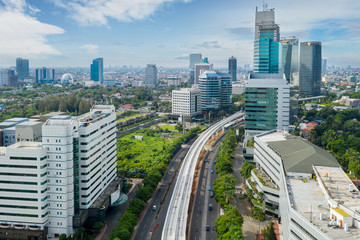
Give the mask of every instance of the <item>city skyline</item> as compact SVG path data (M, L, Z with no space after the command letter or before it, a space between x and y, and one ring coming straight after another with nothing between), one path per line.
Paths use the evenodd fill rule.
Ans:
M8 37L0 39L0 67L5 68L15 65L15 60L19 57L29 59L31 68L44 66L51 67L87 67L95 57L104 57L104 67L111 65L125 65L144 66L150 62L166 67L187 67L189 54L195 52L199 52L217 67L226 67L228 58L234 55L238 60L238 65L252 64L254 32L254 13L257 5L261 11L263 1L244 1L240 2L233 0L222 2L213 0L207 1L203 0L153 1L122 1L106 0L94 2L85 1L39 0L0 0L0 19L3 23L0 29L0 34ZM287 5L284 0L269 1L268 8L276 8L276 22L280 25L281 37L296 36L301 41L323 41L323 57L328 60L328 65L334 65L360 67L360 57L359 17L355 17L360 8L360 2L353 0L339 1L304 1L295 7Z

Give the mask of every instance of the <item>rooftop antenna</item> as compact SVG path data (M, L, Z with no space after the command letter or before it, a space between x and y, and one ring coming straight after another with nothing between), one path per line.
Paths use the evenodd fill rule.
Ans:
M268 3L265 2L265 0L263 0L263 11L266 11L268 6Z

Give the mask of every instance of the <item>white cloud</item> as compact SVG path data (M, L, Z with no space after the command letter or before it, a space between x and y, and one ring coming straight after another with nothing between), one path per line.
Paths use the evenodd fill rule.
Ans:
M30 15L28 12L34 13L39 11L34 7L29 8L29 5L26 4L25 0L2 0L3 6L0 5L0 50L0 56L7 58L23 56L24 57L32 57L48 55L58 55L61 53L48 43L46 37L49 35L65 33L63 29L59 27L41 22L36 18Z
M169 2L173 2L177 0L54 0L53 0L56 5L66 9L70 12L72 18L82 25L107 25L109 18L115 19L119 21L129 22L135 20L141 20L146 18L150 16L163 4ZM178 0L187 3L192 0Z
M98 54L98 46L93 44L87 44L80 47L86 50L85 51L89 54L95 55Z

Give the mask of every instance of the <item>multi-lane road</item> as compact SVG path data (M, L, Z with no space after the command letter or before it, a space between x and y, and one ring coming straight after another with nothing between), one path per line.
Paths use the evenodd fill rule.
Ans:
M191 219L190 232L189 239L194 240L200 240L204 239L209 240L214 240L218 238L215 231L215 224L216 220L220 214L220 206L216 201L214 197L210 197L210 193L213 189L213 183L218 176L215 172L215 166L214 162L215 162L217 150L223 139L225 135L223 135L217 142L214 147L212 152L209 152L204 160L199 176L199 180L192 214ZM209 225L210 229L209 231L206 231L206 225ZM212 211L209 210L209 204L213 205L212 206ZM211 187L211 191L208 190L209 185ZM212 174L211 170L214 170Z
M183 161L171 199L168 208L161 239L164 240L186 240L186 230L188 215L190 197L192 189L192 185L194 176L194 172L199 155L205 144L211 136L219 130L226 124L236 119L243 117L243 113L239 112L214 124L210 127L202 134L200 136L191 147Z

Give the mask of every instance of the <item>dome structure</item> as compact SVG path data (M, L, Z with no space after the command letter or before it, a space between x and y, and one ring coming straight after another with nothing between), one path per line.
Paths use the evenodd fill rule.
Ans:
M61 84L72 84L74 83L74 79L72 75L73 74L67 73L66 73L62 76L61 80Z

